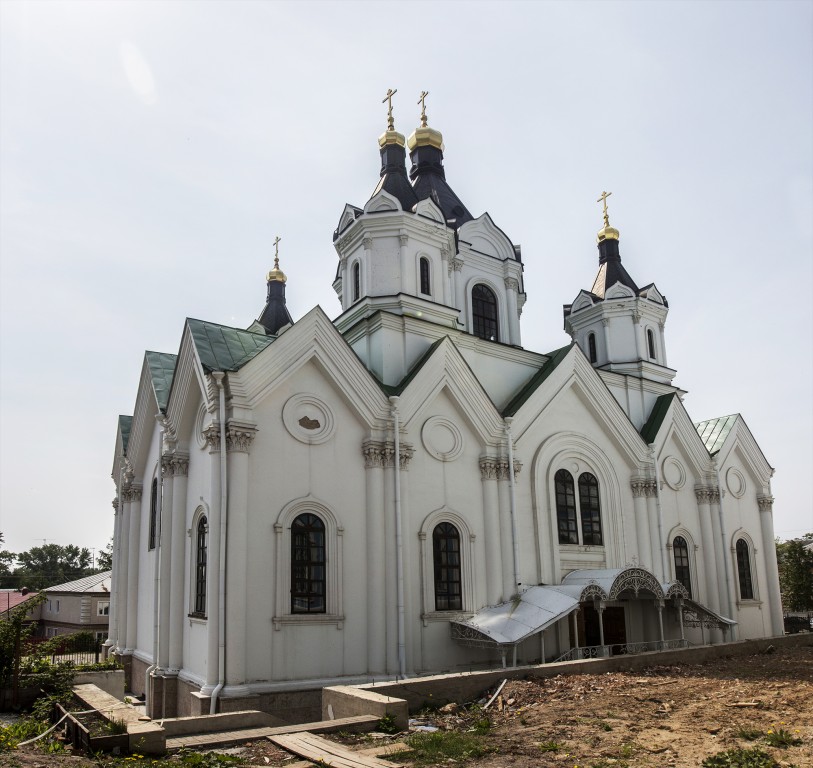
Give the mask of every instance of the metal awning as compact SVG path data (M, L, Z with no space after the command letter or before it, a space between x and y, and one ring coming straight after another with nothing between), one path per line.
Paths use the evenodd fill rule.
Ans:
M532 586L510 601L494 606L483 608L468 619L458 619L451 622L452 637L461 644L482 647L514 646L532 635L540 632L578 608L580 590L563 586Z
M739 622L718 614L707 607L697 602L687 598L683 598L683 622L688 626L696 626L717 627L721 629L726 629L735 625Z

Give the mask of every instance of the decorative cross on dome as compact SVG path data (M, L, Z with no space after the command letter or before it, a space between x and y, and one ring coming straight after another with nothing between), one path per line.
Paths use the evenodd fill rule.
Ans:
M388 89L387 93L385 97L382 101L382 103L388 102L388 126L387 131L394 131L394 122L392 106L392 96L397 93L397 89Z
M417 103L421 105L421 127L427 127L428 123L427 118L425 107L425 98L429 95L429 91L422 91L420 95L419 100Z
M609 227L609 221L607 204L606 199L611 196L612 192L603 191L597 201L603 203L603 211L604 223L605 227Z

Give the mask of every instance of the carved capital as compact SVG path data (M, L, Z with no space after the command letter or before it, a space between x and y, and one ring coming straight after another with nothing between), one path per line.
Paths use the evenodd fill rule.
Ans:
M202 433L210 453L215 453L220 451L220 428L218 423L213 423L204 429Z
M453 258L451 263L454 271L461 271L464 263L462 259L458 257Z
M112 501L112 505L115 512L118 512L119 508L119 498L117 495Z
M371 251L373 244L373 238L368 236L363 238L363 248L367 251Z
M719 488L713 487L709 489L710 493L710 500L712 504L720 505L720 493Z
M385 444L381 442L370 440L366 440L362 445L362 452L365 457L365 469L376 468L383 468L385 465Z
M189 457L185 454L171 453L173 454L164 454L161 459L162 476L167 477L184 476L188 476Z
M257 431L255 427L248 425L229 424L227 427L226 440L228 452L243 452L248 453L251 444Z
M504 283L507 289L512 291L518 292L519 286L519 282L515 278L511 277L504 278Z
M712 488L704 486L697 486L695 489L695 494L698 505L710 505L712 500Z
M482 480L496 480L498 472L498 459L494 457L481 457L479 460L479 466Z
M451 254L450 248L446 247L442 247L440 253L441 251L441 257L442 261L446 262L448 261Z
M409 242L409 238L408 234L404 233L400 233L402 234L399 234L399 242L401 247L405 247L408 243Z
M346 268L348 259L346 255L343 254L340 258L340 266L341 270L345 270Z
M770 495L757 495L757 501L758 507L760 512L772 512L772 506L774 501L774 497Z
M132 485L129 487L124 489L121 493L121 498L124 503L128 503L140 501L142 497L142 486L138 485Z
M508 457L502 457L495 460L496 464L496 474L498 480L510 480L509 465ZM514 475L515 479L520 475L523 464L515 459L514 462Z
M634 498L642 498L648 496L647 488L652 481L646 478L634 478L630 481L630 485L632 492Z
M382 466L389 468L394 466L395 449L392 441L386 441L388 442L379 444ZM400 442L399 447L399 465L401 470L407 470L414 453L413 447L409 443Z
M602 321L602 326L607 327L609 324L609 318L605 318L607 317L603 318L602 317L601 323Z

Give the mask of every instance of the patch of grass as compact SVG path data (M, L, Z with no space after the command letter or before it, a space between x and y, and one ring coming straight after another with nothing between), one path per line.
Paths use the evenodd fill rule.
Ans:
M639 747L635 742L628 742L621 745L619 751L619 755L623 758L627 758L631 757L638 751Z
M766 742L771 746L777 748L786 748L792 746L797 746L801 744L802 740L794 735L788 730L781 728L768 730L764 737Z
M591 764L591 768L629 768L629 764L625 761L621 761L615 760L611 761L602 759L599 762Z
M491 729L491 722L486 716L473 722L472 726L469 731L479 735L487 735Z
M125 721L114 716L110 716L105 725L107 732L112 735L119 735L127 733L127 725Z
M397 725L395 716L391 713L387 713L381 717L377 725L376 730L382 733L389 734L394 734L399 732L399 729Z
M733 748L706 758L702 763L702 768L777 768L778 765L769 754L758 748L745 749L741 748Z
M605 722L602 722L600 725L601 729L606 732L613 731L612 726Z
M557 752L562 749L561 745L554 741L547 741L539 743L537 746L540 750L544 752Z
M763 737L764 732L758 729L745 727L741 727L735 731L735 737L751 741L755 741Z
M480 735L473 733L459 733L451 731L439 731L435 732L420 732L411 735L404 740L414 750L409 753L403 753L404 758L408 757L414 766L431 766L452 761L459 761L483 756L493 750ZM398 755L391 755L388 759L396 759Z

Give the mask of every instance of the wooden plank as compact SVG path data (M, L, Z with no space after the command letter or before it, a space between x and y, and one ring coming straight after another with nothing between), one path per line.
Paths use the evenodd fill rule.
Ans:
M403 768L402 765L381 760L375 756L352 750L306 731L295 734L280 735L270 736L271 741L285 749L309 760L322 763L333 768Z
M359 753L381 757L393 754L412 751L412 748L404 742L394 742L396 743L383 744L376 747L366 748L358 750ZM286 768L290 768L288 765Z

